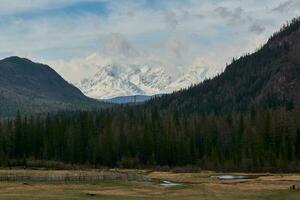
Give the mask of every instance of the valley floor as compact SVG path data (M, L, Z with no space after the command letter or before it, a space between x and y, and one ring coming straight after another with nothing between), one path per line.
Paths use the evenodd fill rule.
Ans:
M165 200L169 199L176 200L194 200L198 199L209 200L279 200L296 200L300 199L300 190L290 190L290 186L295 185L300 185L300 174L259 174L258 179L221 181L216 178L212 178L211 176L221 175L213 172L191 173L155 172L139 171L122 171L122 173L141 173L152 178L155 181L149 182L143 182L119 180L112 181L82 182L47 182L43 181L37 182L30 181L26 182L22 181L4 181L0 182L0 200L28 200L42 199L45 200L53 200L72 199L76 200L87 199L96 199L119 200L117 199L136 200L141 199L146 200L150 199ZM75 171L40 171L16 170L12 171L8 170L0 170L0 176L7 174L22 174L31 175L35 173L39 174L72 173L78 173ZM181 185L170 187L161 186L160 182L164 180L173 181L181 184ZM98 173L96 171L86 173Z

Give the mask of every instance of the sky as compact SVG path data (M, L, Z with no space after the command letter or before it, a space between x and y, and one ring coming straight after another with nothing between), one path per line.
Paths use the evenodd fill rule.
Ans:
M269 36L279 29L287 21L298 16L300 9L300 0L149 0L1 0L0 11L0 58L16 55L21 57L25 57L37 62L48 64L69 81L74 83L95 73L98 68L109 64L121 65L125 67L131 65L157 67L162 67L177 76L194 67L207 67L213 70L222 70L232 59L254 51L266 42Z

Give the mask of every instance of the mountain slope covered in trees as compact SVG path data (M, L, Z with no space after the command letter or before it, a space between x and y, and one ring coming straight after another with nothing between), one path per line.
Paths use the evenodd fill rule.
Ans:
M22 113L36 113L53 111L91 106L92 104L96 105L96 101L88 98L82 94L80 90L67 82L48 66L36 63L29 60L17 57L10 57L0 61L0 116L15 116L18 110Z
M272 36L267 43L256 52L250 55L246 55L232 62L223 73L212 79L203 82L188 89L177 92L170 95L166 95L160 99L156 99L150 102L149 105L159 109L164 109L175 110L183 112L220 112L243 111L248 110L252 107L257 106L267 106L265 107L284 106L292 107L296 104L299 105L300 101L300 19L294 19L291 23L285 26L277 33Z

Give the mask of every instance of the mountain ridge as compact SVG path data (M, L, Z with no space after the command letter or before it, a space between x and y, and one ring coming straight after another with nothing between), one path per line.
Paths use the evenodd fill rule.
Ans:
M300 47L300 18L297 18L272 36L265 45L264 45L256 52L252 54L248 54L238 59L234 59L232 63L226 67L225 71L214 78L207 80L202 83L169 95L165 95L157 100L151 100L147 105L154 108L180 111L184 113L195 112L203 112L201 113L213 112L217 113L224 112L245 111L257 106L262 107L267 107L286 106L290 108L300 104L300 61L299 57Z
M147 66L130 66L110 65L98 67L98 72L92 76L81 81L81 82L74 84L86 95L98 99L108 99L118 97L126 96L143 95L150 96L163 93L170 93L200 82L204 80L208 77L212 77L215 73L204 67L193 67L181 76L177 78L172 77L172 75L168 74L163 68Z
M96 103L96 100L87 97L77 88L63 79L57 72L47 65L32 62L29 59L13 56L0 60L0 116L9 116L14 115L18 110L23 113L35 113L53 111L64 109L74 109L82 107L83 108Z
M157 98L163 95L164 94L158 94L156 95L149 96L145 95L140 95L126 96L122 96L116 97L109 99L100 99L100 101L105 102L117 104L130 104L143 103L151 99L156 98Z

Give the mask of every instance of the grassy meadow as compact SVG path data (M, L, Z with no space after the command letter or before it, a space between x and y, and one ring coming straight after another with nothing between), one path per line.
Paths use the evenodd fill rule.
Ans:
M211 178L212 175L219 175L213 172L190 173L154 172L145 172L137 171L137 173L146 173L155 181L151 182L142 182L118 180L114 181L80 182L44 182L4 181L0 183L0 200L33 200L37 199L48 200L55 200L70 199L75 200L92 199L119 200L123 199L130 200L149 199L166 200L170 199L175 200L194 200L198 199L209 200L294 200L300 199L300 190L292 191L288 188L292 185L300 185L300 174L263 174L257 179L225 181L221 181L215 178ZM41 174L50 173L48 174L59 173L76 173L72 171L46 171L30 171L18 170L14 171L4 170L0 170L0 174L17 173L31 174L36 173ZM161 186L159 183L160 180L169 180L183 184L179 186L169 187ZM90 173L98 173L95 171Z

